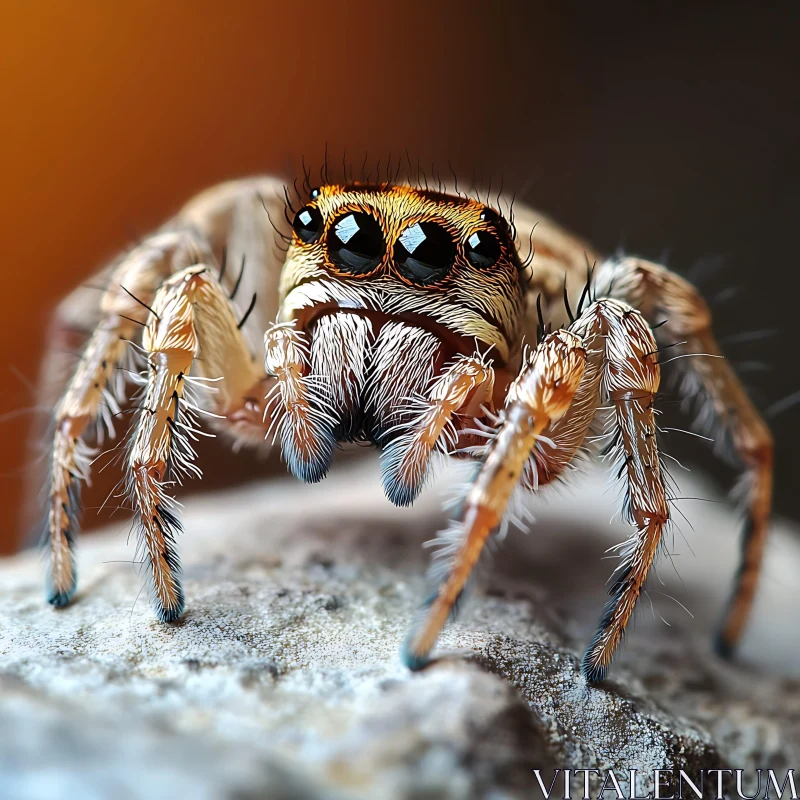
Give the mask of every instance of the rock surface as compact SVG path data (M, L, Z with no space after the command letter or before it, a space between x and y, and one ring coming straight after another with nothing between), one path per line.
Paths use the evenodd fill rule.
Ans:
M711 656L708 640L734 570L738 526L726 503L682 504L690 521L668 546L681 578L663 556L648 598L643 598L634 630L603 687L588 687L578 673L579 658L599 615L611 562L602 560L605 549L624 534L621 525L607 525L614 505L601 480L591 476L534 509L538 521L528 536L512 531L478 591L440 641L442 658L423 673L410 675L399 663L398 647L422 592L426 553L421 546L444 522L436 487L412 510L395 510L382 497L373 459L347 464L318 487L306 487L288 479L188 500L182 542L188 610L181 623L168 627L153 620L133 559L134 546L117 530L83 539L79 554L81 589L74 605L58 613L43 603L39 558L23 553L0 564L4 601L0 610L0 794L1 798L341 798L535 797L534 768L638 768L644 776L659 768L800 768L800 631L795 620L800 601L800 540L790 526L776 523L755 615L739 661L728 665ZM713 488L696 482L683 487L685 496L716 498Z

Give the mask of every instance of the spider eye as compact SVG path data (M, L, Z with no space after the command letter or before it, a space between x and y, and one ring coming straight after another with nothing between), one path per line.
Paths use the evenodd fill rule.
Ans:
M330 228L327 239L328 250L330 259L335 265L345 271L356 274L365 274L373 270L380 262L385 251L385 244L381 226L373 215L363 212L350 212L338 219Z
M486 207L481 211L480 220L484 222L498 224L504 224L504 221L500 214L490 207Z
M479 230L470 235L465 246L465 254L467 259L474 267L481 268L488 268L495 264L500 257L501 253L501 249L500 242L494 234L488 231L483 230Z
M299 210L294 219L292 227L299 239L306 244L313 242L319 235L323 228L323 219L319 210L312 206L305 206Z
M447 274L455 261L456 253L456 245L450 233L442 225L432 222L421 222L410 226L401 233L394 246L394 260L402 275L415 283L426 284L438 281Z
M320 193L320 189L316 187L310 190L310 195L311 199L316 199L319 197Z

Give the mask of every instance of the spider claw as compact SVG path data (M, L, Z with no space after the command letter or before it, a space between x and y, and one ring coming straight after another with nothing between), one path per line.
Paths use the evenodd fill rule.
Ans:
M182 590L179 586L177 590L177 595L172 606L168 607L164 607L159 603L154 603L154 611L159 621L163 623L173 623L179 620L185 609L185 598Z
M587 683L596 684L603 682L607 676L608 670L608 665L597 664L592 658L590 649L584 655L581 662L581 673Z
M404 665L410 670L415 672L423 669L432 663L432 659L426 654L418 654L414 652L411 646L411 641L413 637L413 631L406 639L401 648L401 659Z
M725 660L732 660L735 654L735 645L728 641L720 631L714 636L713 643L713 649L717 656Z
M67 591L59 590L52 590L47 593L47 602L55 608L58 609L62 609L70 605L76 589L76 583L74 583Z

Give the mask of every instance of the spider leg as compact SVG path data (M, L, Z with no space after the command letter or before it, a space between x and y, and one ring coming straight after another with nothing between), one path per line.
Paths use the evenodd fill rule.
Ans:
M420 403L421 407L409 425L403 425L403 433L392 440L382 456L382 475L385 494L396 505L406 506L411 504L423 486L431 454L438 447L456 447L457 430L453 423L457 414L475 417L480 415L481 404L491 401L494 385L494 370L478 356L464 356L459 358L438 377Z
M154 610L161 621L177 620L185 605L179 576L180 564L174 539L181 530L170 488L187 476L200 476L192 443L198 433L197 414L224 417L231 413L233 428L254 426L258 404L247 400L263 381L263 373L241 334L235 309L210 268L196 264L177 273L162 284L155 296L141 343L147 359L146 392L136 420L136 429L128 455L128 491L139 520L140 543L146 554Z
M613 293L641 310L651 323L666 321L659 330L660 338L666 343L683 342L672 350L675 356L682 356L676 363L681 369L680 391L685 400L696 402L700 413L698 425L727 447L717 451L724 455L733 454L746 472L742 481L748 510L741 546L741 560L733 590L716 639L716 650L723 656L730 656L742 633L754 600L768 530L773 482L773 437L766 424L748 396L728 361L724 359L713 334L711 313L701 296L692 285L663 267L637 258L604 265L598 280L598 288L613 284ZM704 354L696 357L685 357L693 354Z
M428 655L461 594L490 534L500 523L512 493L539 437L551 423L562 417L569 407L583 375L586 355L579 337L562 329L546 336L527 360L519 378L509 390L504 419L476 478L465 499L458 538L452 550L442 551L449 557L444 577L426 604L422 619L412 629L404 644L403 659L410 669L421 669L428 661Z
M584 339L590 353L602 346L604 363L601 385L601 396L610 403L612 440L610 448L618 468L618 477L625 480L624 514L635 529L631 537L620 546L622 561L614 575L608 603L594 639L582 661L582 671L587 681L596 682L604 678L614 653L621 641L656 554L663 530L670 517L657 440L654 401L660 382L657 348L650 328L638 311L616 300L605 299L592 304L569 329Z
M294 329L294 323L278 323L267 331L264 338L266 353L265 363L268 374L276 378L277 397L270 399L279 406L274 416L283 455L291 472L298 478L307 482L318 482L324 477L331 463L336 442L335 430L339 421L334 404L334 398L330 382L322 375L312 373L311 339L307 333Z
M133 250L110 273L109 288L104 292L100 306L99 322L90 337L76 368L55 408L46 507L45 539L48 553L48 601L58 608L68 604L77 586L74 550L79 524L81 485L89 481L90 464L94 451L89 442L94 436L100 441L105 431L113 436L114 417L124 399L126 372L122 367L130 353L131 343L139 337L157 286L171 270L174 263L188 258L202 246L195 238L183 231L156 235ZM44 394L51 394L58 376L45 375L42 381ZM50 367L57 366L55 351L46 362ZM71 311L67 320L79 321L79 317ZM68 300L62 305L71 309L76 304Z
M534 492L559 479L563 473L573 462L591 429L600 401L600 385L603 373L605 350L603 340L595 340L586 343L586 362L583 376L570 406L563 416L551 424L534 448L523 472L521 485L526 489Z

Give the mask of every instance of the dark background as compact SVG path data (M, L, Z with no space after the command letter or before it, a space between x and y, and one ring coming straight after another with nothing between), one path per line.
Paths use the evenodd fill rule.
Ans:
M795 332L800 121L797 5L648 2L615 7L605 3L377 2L275 3L264 0L99 2L4 3L0 28L0 127L3 311L0 315L0 413L37 405L34 381L49 312L58 299L138 234L156 226L195 191L222 179L259 172L299 173L300 157L319 165L327 142L333 160L376 160L408 151L423 164L498 181L609 252L620 246L698 277L717 315L720 337L774 328L775 335L746 344L730 341L727 349L763 409L772 408L778 449L777 504L780 513L797 515L794 462L800 438L800 406L773 406L800 389ZM0 424L0 500L5 508L0 547L8 551L22 533L22 475L29 457L24 447L30 416L11 416ZM264 471L251 459L205 459L210 483L229 482ZM697 445L670 441L670 452L709 463ZM89 496L89 507L104 498L117 476L104 476Z

